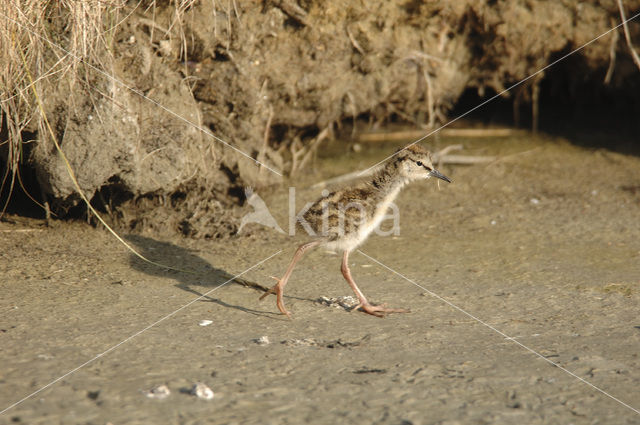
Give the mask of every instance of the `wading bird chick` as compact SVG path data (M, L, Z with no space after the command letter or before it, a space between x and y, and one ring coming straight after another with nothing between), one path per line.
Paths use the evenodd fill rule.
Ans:
M343 251L341 272L359 300L359 304L356 308L374 316L381 317L388 313L408 312L408 310L388 308L384 305L374 305L369 302L357 286L351 275L348 265L349 253L365 241L371 232L376 229L385 216L389 207L404 186L411 182L435 177L448 182L452 181L433 167L430 153L419 145L413 145L397 152L370 180L351 188L347 188L333 192L317 200L303 215L304 223L297 222L297 226L308 226L316 235L315 239L298 247L282 279L274 278L279 282L259 298L262 300L270 294L276 293L277 299L277 306L281 313L291 317L284 305L283 298L284 289L296 264L307 250L319 246L324 246L328 249L338 249Z

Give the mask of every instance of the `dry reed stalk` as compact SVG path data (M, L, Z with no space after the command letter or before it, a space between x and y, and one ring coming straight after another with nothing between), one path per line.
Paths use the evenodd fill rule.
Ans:
M626 41L628 47L631 54L633 61L640 70L640 57L636 51L633 45L628 27L624 6L621 0L617 1L621 18L623 24L623 28Z
M612 32L612 34L609 52L609 58L610 56L609 65L606 74L604 78L604 84L609 85L611 81L615 67L616 57L616 49L619 38L619 34L617 30ZM610 21L610 26L615 28L616 22L612 18Z
M515 135L520 131L507 128L444 128L437 133L444 137L507 137ZM385 132L365 133L357 135L356 142L369 143L386 142L404 140L417 139L425 135L425 130L405 130L407 131Z

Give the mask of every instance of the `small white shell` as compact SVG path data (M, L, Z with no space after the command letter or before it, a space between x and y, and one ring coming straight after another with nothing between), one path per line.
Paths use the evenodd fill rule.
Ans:
M163 399L167 398L170 394L170 390L167 386L163 384L155 387L148 391L144 391L143 393L146 397L156 399Z
M263 346L265 345L269 345L270 343L268 336L262 336L259 338L253 339L253 343L254 342L259 345Z
M214 399L214 393L206 384L202 383L195 383L191 391L191 393L201 399L210 400Z
M214 322L210 320L202 320L199 322L199 326L208 326L212 324Z

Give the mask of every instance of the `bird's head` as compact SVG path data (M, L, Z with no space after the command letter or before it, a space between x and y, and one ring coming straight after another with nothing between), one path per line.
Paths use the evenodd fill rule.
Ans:
M433 167L431 156L430 152L416 144L399 150L396 155L396 160L400 175L404 177L409 181L425 179L436 177L449 183L452 181Z

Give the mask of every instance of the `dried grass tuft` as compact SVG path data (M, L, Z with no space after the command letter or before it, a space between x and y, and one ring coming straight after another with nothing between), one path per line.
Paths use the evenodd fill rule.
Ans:
M108 72L113 62L112 45L117 30L144 2L148 8L155 9L157 1L141 2L125 9L126 0L3 0L0 4L0 61L3 65L0 70L0 156L6 163L6 168L0 179L0 192L7 187L10 194L17 184L22 185L19 173L19 166L25 159L24 151L26 134L37 133L43 142L47 137L44 120L33 93L44 93L46 87L63 82L69 85L70 93L79 82L90 87L90 73L84 62ZM193 6L196 0L171 0L175 9L168 35L180 38L181 54L186 55L186 37L183 29L186 12ZM5 212L9 197L0 210L0 217Z
M135 255L144 261L157 266L187 273L193 272L157 263L148 259L137 251L113 230L100 216L82 190L52 127L45 113L39 85L57 75L71 74L71 82L88 77L82 70L81 63L90 63L93 67L106 57L103 52L110 52L109 41L118 25L117 12L125 6L123 2L96 0L82 2L68 1L40 3L36 0L21 4L20 0L12 0L0 9L0 37L2 58L6 60L7 66L1 75L3 86L0 102L7 130L7 140L2 142L7 148L8 167L3 178L3 185L11 173L11 191L15 181L19 176L18 167L22 159L22 132L37 119L41 137L48 133L58 153L63 160L79 195L96 218L126 247ZM63 27L55 27L62 22L67 22ZM106 55L110 60L112 56Z
M103 66L109 55L105 56L117 25L119 12L124 6L124 0L92 0L82 1L64 0L60 1L24 0L6 0L0 3L0 61L3 65L0 71L0 126L3 130L0 155L6 160L6 168L0 183L0 191L8 184L10 194L16 183L21 184L19 166L24 160L24 144L30 140L24 140L25 132L36 132L44 136L44 121L38 108L34 92L41 93L45 84L54 84L63 77L70 77L71 84L85 77L81 62L86 61ZM4 212L8 203L8 199L0 212ZM51 43L58 45L63 49L54 48Z

